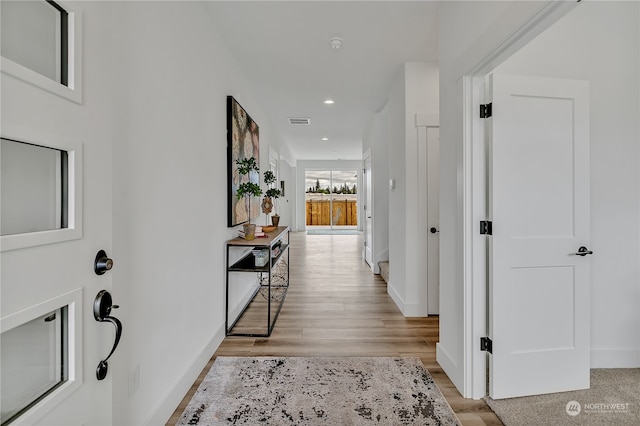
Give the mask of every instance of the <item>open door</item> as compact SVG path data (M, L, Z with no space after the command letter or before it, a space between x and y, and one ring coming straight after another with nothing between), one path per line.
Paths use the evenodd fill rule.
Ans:
M372 250L373 242L373 225L372 212L373 208L372 195L372 182L371 159L371 154L365 158L364 179L365 193L364 218L364 235L365 239L364 244L364 258L368 265L374 270Z
M516 76L491 75L489 85L492 98L492 115L487 121L490 145L490 191L489 200L492 222L489 253L489 334L492 341L492 354L490 358L490 396L496 399L590 388L590 328L589 311L590 273L589 136L589 82Z

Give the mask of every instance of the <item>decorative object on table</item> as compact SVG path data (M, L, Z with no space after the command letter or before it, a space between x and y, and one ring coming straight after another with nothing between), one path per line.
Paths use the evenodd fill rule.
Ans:
M281 190L274 186L277 180L275 175L270 169L264 173L264 181L268 188L265 193L265 197L263 200L263 212L268 216L270 212L271 214L272 208L276 210L272 218L272 224L275 228L278 226L280 217L277 213L277 200L282 194Z
M457 426L461 424L419 358L361 357L217 357L211 368L178 421L178 425L268 424L277 425L437 425Z
M227 119L228 197L228 226L233 227L255 219L260 215L259 199L255 198L248 202L237 196L237 191L243 183L252 183L259 187L259 172L258 168L250 170L248 174L242 175L239 170L239 162L253 158L256 165L259 165L259 126L251 118L242 107L232 96L227 96ZM257 197L261 195L250 195L248 197Z
M264 231L264 227L262 227L255 225L247 224L243 224L243 229L238 230L238 235L240 238L247 239L253 239L251 238L246 238L245 227L252 226L254 230L253 237L256 238L265 238L267 237Z
M247 179L240 178L241 183L240 183L236 191L236 195L238 200L244 199L245 206L245 210L247 213L251 211L251 199L262 196L262 190L258 184ZM239 175L243 177L248 176L252 173L259 173L259 168L254 157L241 159L236 161ZM243 224L244 238L248 240L254 239L255 235L255 225L251 223L251 218L248 222Z
M252 250L252 253L254 257L254 266L259 267L265 266L269 260L269 250L267 249L261 249L257 250Z

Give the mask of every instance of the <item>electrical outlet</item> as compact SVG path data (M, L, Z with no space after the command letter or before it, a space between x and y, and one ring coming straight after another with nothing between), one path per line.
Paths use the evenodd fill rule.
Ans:
M128 388L129 392L129 396L131 396L138 390L140 383L140 372L139 363L129 374L129 384Z

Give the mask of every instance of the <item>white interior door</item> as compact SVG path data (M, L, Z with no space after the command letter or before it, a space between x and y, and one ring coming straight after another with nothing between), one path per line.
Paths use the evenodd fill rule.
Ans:
M372 254L373 236L373 217L372 208L373 204L372 200L371 157L370 155L365 159L364 178L365 192L364 219L364 235L365 239L364 244L364 257L366 262L373 268L373 258Z
M440 285L439 276L439 231L440 227L439 220L439 159L440 137L439 127L427 127L427 226L429 229L427 244L427 262L428 272L427 277L428 281L427 286L428 315L439 315L439 289Z
M493 229L490 246L489 325L493 349L490 359L490 396L495 399L589 388L590 367L589 276L590 256L575 255L583 247L589 251L589 91L588 82L516 76L494 75L490 77L493 117L487 120L490 135L490 206Z
M439 127L418 126L418 193L419 215L419 229L420 239L425 242L419 247L421 261L419 272L420 277L425 277L426 293L426 299L425 303L427 315L439 315L439 309L439 169Z

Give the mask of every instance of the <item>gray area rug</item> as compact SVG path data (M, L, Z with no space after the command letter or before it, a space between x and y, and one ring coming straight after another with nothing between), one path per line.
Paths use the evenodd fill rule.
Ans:
M324 425L332 426L362 425L460 425L455 415L420 360L416 358L348 357L218 357L180 418L178 425Z
M640 369L591 369L591 388L587 390L558 393L500 400L485 399L487 403L506 426L569 425L597 426L636 426L640 425Z

